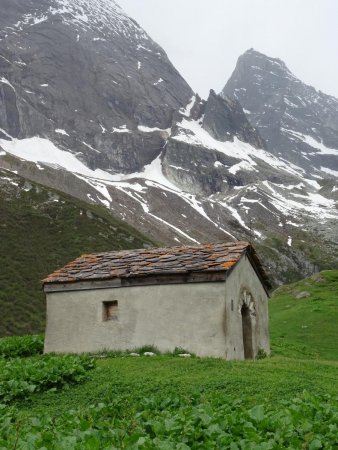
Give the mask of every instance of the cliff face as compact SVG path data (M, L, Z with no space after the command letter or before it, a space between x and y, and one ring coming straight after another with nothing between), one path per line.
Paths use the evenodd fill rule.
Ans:
M141 130L145 127L165 129L171 126L174 111L186 105L193 92L169 61L164 51L130 18L112 1L100 0L89 1L39 0L9 2L1 0L0 63L0 127L12 137L21 139L36 136L47 138L56 144L75 153L91 168L128 172L139 170L159 154L164 143L160 133L146 134Z
M233 141L236 136L241 141L249 143L256 148L264 148L265 144L260 135L252 126L245 114L240 103L235 99L227 97L223 98L211 90L205 106L203 121L203 127L211 136L220 141Z

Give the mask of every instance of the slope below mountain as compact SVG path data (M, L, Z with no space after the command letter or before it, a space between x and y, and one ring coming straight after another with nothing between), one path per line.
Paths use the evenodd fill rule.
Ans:
M121 221L116 219L103 207L87 204L56 191L38 185L7 171L0 169L0 215L1 219L0 230L0 257L1 261L0 284L0 335L36 333L44 331L44 322L45 300L40 281L43 277L81 254L110 249L128 249L154 245L154 243Z
M257 128L266 142L269 151L305 169L311 177L316 179L332 177L338 177L338 99L318 91L314 88L303 83L291 73L283 61L279 59L268 57L252 49L242 55L238 60L235 70L222 91L222 97L231 97L239 101L243 107L252 125Z
M238 140L222 142L212 138L197 121L185 115L172 132L162 156L157 158L141 172L127 175L111 175L105 171L94 172L83 166L73 166L77 160L69 159L55 147L51 157L58 158L58 165L43 162L38 158L30 162L9 154L0 156L1 164L11 170L17 171L30 179L56 189L60 189L85 201L102 204L116 215L132 224L158 241L170 244L254 238L263 251L265 265L277 284L312 272L314 264L321 268L327 268L337 263L338 254L335 199L329 199L321 194L330 192L334 197L336 185L327 183L323 186L306 178L301 170L297 171L264 150L258 150ZM252 172L254 177L249 180L248 175ZM26 139L19 144L29 144ZM218 180L220 187L213 185Z

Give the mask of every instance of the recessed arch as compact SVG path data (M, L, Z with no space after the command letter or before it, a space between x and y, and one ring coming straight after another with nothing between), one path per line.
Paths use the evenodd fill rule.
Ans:
M253 354L252 331L252 324L250 312L249 307L245 304L244 303L241 309L242 327L243 342L244 356L245 359L253 359L254 355Z
M245 289L244 289L241 296L240 307L241 318L242 326L243 350L244 350L244 359L254 359L253 340L253 318L256 314L255 313L255 306L253 298L251 294Z

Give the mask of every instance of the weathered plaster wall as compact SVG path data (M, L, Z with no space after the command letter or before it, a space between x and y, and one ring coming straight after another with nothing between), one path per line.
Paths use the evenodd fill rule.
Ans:
M226 307L225 318L225 328L228 338L226 344L226 359L244 359L244 353L241 310L244 299L244 292L250 293L252 297L250 318L252 326L252 340L254 357L259 349L263 349L266 353L270 353L268 318L268 297L249 260L244 256L230 274L226 282L225 289Z
M181 347L200 356L215 356L230 359L244 359L241 310L242 294L244 289L251 292L255 310L252 316L253 342L254 355L260 347L269 353L267 296L249 261L244 256L230 274L226 282L216 282L128 287L52 293L47 293L47 322L45 344L45 352L94 352L106 349L131 349L152 343L162 351L172 351L176 347ZM103 302L118 300L118 320L103 321Z
M175 346L182 347L201 356L216 356L225 357L224 315L225 307L224 282L210 282L208 283L197 283L166 285L142 286L56 293L47 293L47 323L45 345L45 352L89 352L107 349L130 349L154 343L161 351L174 350ZM118 321L102 321L102 301L118 300Z

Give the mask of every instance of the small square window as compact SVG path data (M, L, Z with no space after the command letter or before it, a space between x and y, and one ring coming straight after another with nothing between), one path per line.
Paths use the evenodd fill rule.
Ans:
M103 321L118 320L118 301L116 300L112 301L109 301L103 302Z

